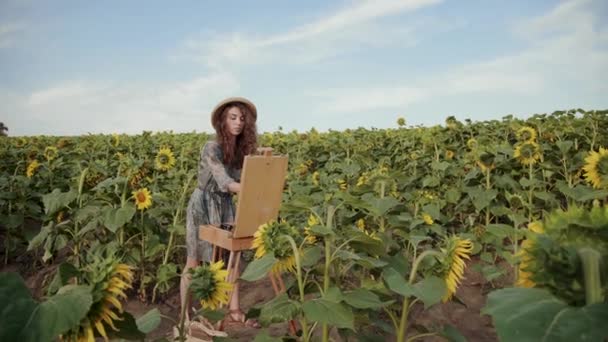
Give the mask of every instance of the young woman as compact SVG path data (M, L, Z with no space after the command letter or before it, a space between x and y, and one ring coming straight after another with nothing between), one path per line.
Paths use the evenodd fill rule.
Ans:
M198 185L190 197L187 209L187 261L181 278L180 289L182 307L187 304L188 288L191 282L188 272L189 269L198 266L200 261L211 262L212 246L209 242L199 240L198 235L199 226L206 224L220 226L233 224L235 216L235 207L233 203L232 195L241 191L240 178L244 157L255 152L257 141L257 131L256 127L257 109L251 101L240 97L232 97L221 102L213 109L211 121L216 133L216 140L207 142L201 150L200 159L198 167ZM245 320L245 314L240 310L238 282L234 287L229 306L229 312L226 318L230 321L241 322L250 327L259 328L259 323L252 319Z

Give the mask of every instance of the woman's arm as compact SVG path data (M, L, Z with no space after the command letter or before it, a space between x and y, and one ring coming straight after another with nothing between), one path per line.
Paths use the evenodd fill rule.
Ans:
M241 191L241 187L240 183L236 182L231 182L233 183L229 183L228 186L227 185L229 191L234 193L238 193Z

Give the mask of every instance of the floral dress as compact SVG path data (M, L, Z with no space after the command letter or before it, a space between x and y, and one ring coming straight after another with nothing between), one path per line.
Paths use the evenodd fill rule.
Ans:
M211 261L212 246L208 241L199 240L199 226L207 224L219 226L223 224L233 224L236 210L233 200L233 194L229 192L228 186L231 182L240 182L241 170L223 164L223 154L220 145L215 141L209 141L202 147L198 169L198 186L193 192L188 203L186 219L187 232L186 237L187 253L188 257L207 262Z

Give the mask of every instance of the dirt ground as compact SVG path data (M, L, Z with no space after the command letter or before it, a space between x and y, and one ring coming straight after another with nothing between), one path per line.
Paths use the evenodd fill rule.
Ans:
M449 324L455 327L469 341L497 341L497 337L493 326L490 317L480 315L480 310L485 304L487 293L492 290L492 284L486 283L483 277L471 267L477 260L473 259L466 268L465 277L456 294L457 300L444 304L438 304L424 311L422 305L416 304L413 308L410 317L412 331L416 329L427 329L432 330L440 325ZM180 313L179 296L179 287L176 285L175 289L166 294L155 304L145 304L138 300L134 293L125 305L125 310L129 312L136 318L157 307L164 316L168 317L162 319L160 326L148 336L147 340L152 341L164 337L170 337ZM24 278L34 297L41 297L43 293L43 286L53 274L55 266L50 266L33 272L29 263L26 270L27 260L17 260L17 262L0 269L1 272L10 271L20 273ZM273 298L274 294L270 281L265 278L256 282L249 283L243 282L241 286L241 301L244 312L256 304L262 304ZM252 341L260 330L246 327L241 324L229 324L226 329L229 339L237 341ZM268 329L271 336L285 336L289 330L286 323L271 325ZM508 283L508 279L513 275L509 271L508 274L496 280L493 285L501 287ZM419 341L445 341L445 339L437 336L416 340ZM339 342L339 336L332 334ZM387 336L385 340L390 341L391 337Z

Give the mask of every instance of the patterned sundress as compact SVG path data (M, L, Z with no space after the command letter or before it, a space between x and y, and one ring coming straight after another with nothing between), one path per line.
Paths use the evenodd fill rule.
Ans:
M209 224L220 226L224 224L233 224L236 210L233 201L233 195L227 188L231 182L240 182L241 170L223 164L223 152L217 141L208 141L201 150L200 159L198 167L198 186L193 192L188 203L186 220L187 232L186 237L187 253L188 257L207 262L211 261L212 245L208 242L198 239L199 225Z

